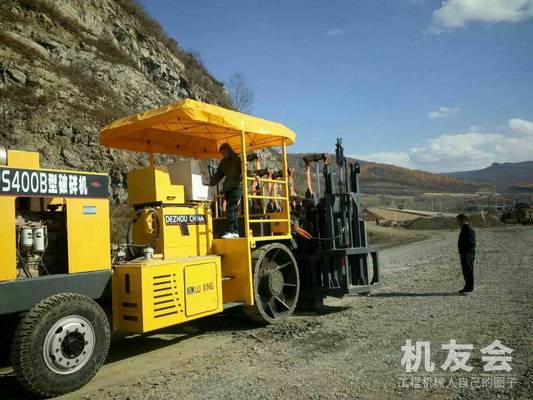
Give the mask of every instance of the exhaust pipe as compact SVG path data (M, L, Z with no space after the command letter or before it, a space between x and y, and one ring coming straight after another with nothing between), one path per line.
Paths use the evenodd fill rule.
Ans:
M0 147L0 166L4 166L7 165L7 151L5 147L1 146Z

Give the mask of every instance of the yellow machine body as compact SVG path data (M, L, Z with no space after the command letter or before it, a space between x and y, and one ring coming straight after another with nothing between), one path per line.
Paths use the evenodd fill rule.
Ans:
M248 211L245 205L245 237L229 240L213 239L213 218L208 202L199 203L179 204L183 190L182 185L172 185L166 168L152 166L144 169L130 172L128 185L130 196L129 202L136 210L137 218L133 228L133 242L139 246L152 243L156 256L173 265L173 260L188 257L194 261L198 257L213 255L220 256L221 272L218 278L221 282L220 298L223 303L237 303L245 305L254 305L251 252L259 241L290 239L288 211L269 213L267 219L262 215L247 216ZM172 317L154 320L150 316L147 323L142 322L138 313L135 321L124 320L124 315L128 316L131 309L124 309L125 314L115 316L115 321L120 321L120 325L115 325L115 329L123 329L130 330L133 325L136 332L144 332L187 320L176 315ZM142 274L141 270L153 265L132 262L115 268L115 273L130 267L137 271L138 287L151 287L153 278L151 274ZM251 224L268 224L271 234L267 236L254 236ZM146 291L131 292L125 304L142 302L139 296L151 298ZM244 203L246 206L249 196L248 191L244 191ZM278 198L288 203L288 198L285 194ZM286 166L285 150L283 146L284 166ZM260 200L269 200L266 195ZM247 177L246 184L251 180ZM211 273L206 269L205 274Z
M207 203L199 202L185 203L184 186L180 184L172 184L167 167L152 166L128 172L128 202L134 209L134 223L132 228L131 237L135 249L150 246L154 249L155 257L151 259L142 257L137 260L115 265L112 281L113 293L113 329L117 330L142 333L220 312L223 310L223 274L221 268L221 257L213 254L212 215Z
M166 204L183 204L185 201L183 185L172 185L168 171L165 166L151 166L139 169L132 170L128 172L128 204L133 205L152 204L155 202L160 202Z
M111 266L108 187L107 175L101 174L40 169L38 153L13 151L8 152L8 163L0 168L8 178L13 171L36 173L37 179L51 175L64 176L75 181L87 178L85 193L53 194L0 192L0 205L5 216L0 219L0 252L4 260L0 273L0 280L17 279L17 218L21 204L38 217L46 212L61 214L69 262L61 274L72 274L112 269L113 330L145 332L222 311L224 304L254 305L251 252L262 242L291 240L286 145L294 141L294 133L281 125L205 104L188 100L138 117L115 123L103 130L101 138L103 144L125 148L134 141L141 147L131 149L182 155L202 159L217 157L220 143L230 143L241 157L243 192L241 216L241 238L229 240L219 239L226 217L220 217L218 205L213 216L210 201L192 201L186 174L169 171L166 166L156 166L151 155L150 166L130 171L128 175L128 201L132 208L133 223L127 237L132 260ZM278 179L261 179L249 175L247 169L247 150L281 146L283 177ZM250 215L249 201L260 201L264 209L268 201L280 202L283 212ZM280 186L279 194L251 193L248 186L257 181ZM154 258L143 256L147 247L153 248ZM19 202L19 197L29 197L29 201ZM3 174L0 178L0 191L4 184ZM217 234L213 227L217 221Z
M178 258L171 260L144 259L139 261L116 265L113 274L113 329L141 333L184 322L223 311L222 281L220 257L216 256L194 257Z
M110 251L109 205L109 201L105 200L65 199L67 210L68 253L69 255L69 273L86 272L111 268ZM87 207L95 209L94 213L85 214L83 210Z
M254 305L254 290L251 252L260 244L271 241L291 240L291 233L286 146L294 142L295 134L282 125L192 100L186 100L116 121L102 130L100 141L106 146L150 153L150 166L129 172L128 177L129 204L134 208L134 222L130 236L137 256L142 257L142 249L149 245L154 249L155 259L141 259L114 266L113 283L113 307L114 329L138 332L145 332L221 311L223 304ZM190 195L183 190L186 183L175 179L167 167L154 165L153 153L173 154L200 159L220 158L219 148L222 143L228 143L241 156L243 191L241 219L241 238L228 240L220 239L220 230L225 224L225 217L220 217L218 204L212 216L210 202L186 202ZM283 177L276 179L265 179L248 175L247 166L247 151L280 145ZM274 213L250 214L248 205L251 200L261 202L264 211L269 200L282 205L282 211ZM214 278L217 298L203 294L187 297L187 288L212 282ZM254 182L279 185L279 194L251 193L248 187ZM165 288L166 303L162 303L156 291L156 283ZM216 260L217 269L215 274L211 263L204 263L206 259Z
M0 253L3 261L0 270L0 282L17 279L17 215L22 211L16 206L24 200L24 208L22 212L39 214L46 218L46 213L51 213L50 208L51 204L60 213L64 213L66 221L66 242L68 258L65 273L75 273L111 269L110 252L109 204L107 194L107 175L94 173L45 169L40 168L39 153L7 150L7 165L1 166L0 185L0 207L2 214L0 221ZM74 196L67 192L63 198L60 188L51 189L49 182L50 176L74 180L76 192ZM91 183L91 178L98 184L106 187L98 187L99 193L106 193L99 197L88 197L95 188L85 186ZM88 189L87 196L81 196L80 192L82 177L84 181L84 191Z
M139 217L134 226L133 231L134 243L151 243L155 240L154 245L155 253L160 254L166 259L184 257L203 256L212 253L212 220L210 211L201 204L161 207L152 207L140 209L138 213Z
M224 303L239 302L248 305L253 305L254 303L250 244L246 238L230 239L232 240L218 239L213 240L214 253L222 257L222 268L223 276L230 278L223 282L223 293Z
M296 134L283 125L197 101L188 99L113 122L101 131L100 142L106 146L149 153L150 166L128 172L128 201L133 214L125 236L110 252L109 177L105 174L40 168L39 153L0 149L0 256L0 316L8 316L8 323L29 310L35 310L53 329L34 320L22 322L31 326L31 336L15 333L12 357L21 364L26 357L26 349L31 347L47 362L16 370L18 378L39 395L62 394L85 383L65 384L82 365L92 377L104 361L105 353L84 351L96 342L106 349L110 338L105 314L111 306L112 330L142 334L222 312L226 308L244 306L244 312L254 319L266 322L288 317L296 306L299 286L297 266L286 243L292 239L289 182L286 147L294 142ZM221 144L229 144L240 158L242 193L238 206L236 234L226 237L228 218L227 199L218 191L212 203L197 161L220 158ZM281 170L270 173L268 179L248 170L248 152L277 146L281 148ZM193 157L167 166L155 166L155 153ZM65 340L73 331L60 329L71 325L79 326L77 337L93 328L94 340ZM81 303L88 314L79 314ZM277 265L277 255L285 261ZM55 354L68 356L69 362ZM67 322L63 315L73 316Z

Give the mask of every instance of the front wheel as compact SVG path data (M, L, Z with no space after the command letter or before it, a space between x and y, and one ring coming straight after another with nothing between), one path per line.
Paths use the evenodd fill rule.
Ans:
M292 253L285 245L278 243L271 243L253 251L252 256L254 300L255 304L244 309L245 314L252 320L262 323L276 323L287 319L293 312L296 306L298 300L300 285L298 269L296 261Z
M106 359L110 340L110 329L106 314L97 303L85 296L69 293L52 296L35 305L21 320L15 332L11 353L11 360L16 376L23 386L31 392L41 396L55 396L67 393L84 386L96 373Z

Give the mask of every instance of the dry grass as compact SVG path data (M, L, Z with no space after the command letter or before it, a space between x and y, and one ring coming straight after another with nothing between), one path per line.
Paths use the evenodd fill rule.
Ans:
M146 31L156 39L163 44L180 60L184 63L185 67L184 75L189 83L194 82L208 92L211 100L215 103L223 106L232 108L231 100L224 93L224 84L212 77L202 62L197 52L183 50L174 39L169 37L164 31L160 24L146 12L141 4L136 0L116 0L128 13L138 19ZM140 40L144 40L141 34Z
M40 52L30 47L26 46L18 41L8 36L4 35L0 33L0 44L10 48L14 50L28 60L32 62L36 59L45 60Z
M31 86L9 86L4 88L0 89L0 98L13 104L14 104L35 110L45 107L48 103L49 99L47 95L36 95L36 88Z
M127 230L130 223L132 219L132 209L129 205L125 204L111 204L110 209L110 223L111 239L111 243L117 244L121 244L126 242Z
M153 18L146 12L141 4L134 0L115 0L127 13L135 17L143 26L143 27L160 41L166 44L165 41L169 39L164 31L158 21Z
M122 99L109 87L103 82L95 77L92 71L88 71L83 65L77 64L73 64L66 66L58 66L56 70L78 87L82 95L90 100L88 103L84 101L77 100L71 103L71 107L80 114L84 114L88 116L95 122L97 126L102 127L124 115L129 111L124 107Z
M24 22L25 18L19 14L14 12L9 8L7 8L7 5L4 5L0 6L0 20L4 21L15 22Z
M81 31L86 31L86 29L83 25L79 24L76 20L63 13L57 9L53 0L19 0L21 4L27 7L27 8L40 11L46 14L53 20L59 23L65 28L73 33Z
M83 95L96 100L101 98L114 97L114 92L99 80L92 75L91 71L89 71L81 65L77 63L73 63L66 66L57 66L57 70L79 88Z
M121 49L115 46L109 41L102 38L99 38L96 40L85 39L85 42L93 46L98 49L101 54L103 59L113 64L121 64L135 69L140 71L139 67L135 61L125 52Z
M47 0L21 0L22 4L31 9L38 10L47 14L52 19L71 32L71 33L76 34L82 31L86 31L86 28L74 19L63 13L56 8L53 1ZM113 45L108 41L102 38L99 38L95 40L84 38L83 40L88 44L97 48L100 52L103 58L108 61L115 64L122 64L137 69L139 69L137 64L131 59L131 57L122 50Z
M70 104L71 110L76 114L76 118L81 119L84 115L91 124L100 129L107 125L113 121L128 114L128 112L118 101L107 98L100 103L91 106L80 100Z
M227 107L232 107L231 99L225 93L223 83L213 78L204 66L197 53L181 49L177 42L166 34L160 24L146 12L141 4L136 0L115 0L127 13L137 19L145 32L160 42L173 54L185 64L184 76L189 84L194 83L205 90L209 96L206 100ZM77 36L80 31L86 31L85 27L80 24L73 18L59 11L52 0L20 0L21 3L29 9L37 10L46 14L52 19ZM96 47L107 61L114 63L119 63L139 70L138 65L127 54L120 50L104 39L93 40L82 38L85 42ZM139 34L139 40L145 40L145 34Z

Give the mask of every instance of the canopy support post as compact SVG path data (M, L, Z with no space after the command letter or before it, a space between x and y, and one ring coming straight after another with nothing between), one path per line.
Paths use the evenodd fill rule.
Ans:
M155 165L154 155L151 151L149 154L149 163L150 167L156 166Z
M243 218L245 234L246 239L250 237L249 214L248 193L247 170L247 163L246 144L245 133L244 128L241 132L241 152L242 174L243 196L243 208L244 214Z
M288 163L287 158L286 143L286 139L283 139L282 144L282 161L283 177L285 182L283 186L283 190L284 192L283 197L285 197L285 201L284 216L287 220L287 229L286 233L288 236L291 232L291 218L289 184Z

